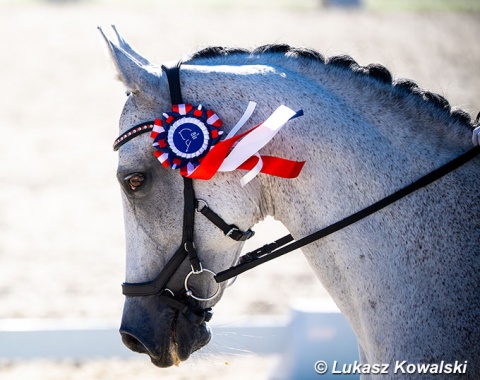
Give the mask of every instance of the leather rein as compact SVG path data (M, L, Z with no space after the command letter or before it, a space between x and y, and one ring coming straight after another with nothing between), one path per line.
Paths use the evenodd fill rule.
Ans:
M446 175L480 154L480 146L476 146L470 150L407 186L371 205L335 223L305 237L295 241L291 235L287 235L273 242L241 256L237 264L217 274L210 270L203 267L198 257L194 242L194 226L195 214L199 212L224 232L225 235L237 241L245 241L254 235L253 230L242 231L235 225L226 223L223 219L210 209L205 201L196 199L192 179L184 177L184 203L182 240L180 246L157 277L152 281L141 283L122 283L123 294L130 297L149 296L155 295L163 303L181 312L191 321L199 325L210 320L213 314L211 308L202 309L189 300L193 298L198 301L208 301L213 299L219 294L219 284L214 294L204 298L195 296L188 286L188 281L191 276L206 273L210 274L218 284L233 278L240 274L261 264L312 243L346 227L378 211L421 188L426 186ZM162 66L168 80L172 104L183 104L179 77L181 61L175 65L168 67ZM170 280L187 257L189 259L191 270L187 275L184 281L185 291L180 294L176 294L167 287ZM153 122L146 122L138 125L130 129L115 140L114 147L115 152L121 146L136 136L151 131L153 127Z

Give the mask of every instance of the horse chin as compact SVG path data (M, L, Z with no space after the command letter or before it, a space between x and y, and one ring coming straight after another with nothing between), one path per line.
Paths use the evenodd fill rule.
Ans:
M155 366L162 368L169 367L173 365L178 366L182 361L186 361L190 356L193 353L206 345L211 340L211 330L205 322L199 325L194 324L183 316L183 314L177 312L164 305L157 305L156 313L146 313L147 308L140 308L136 310L135 314L131 315L126 311L133 309L131 307L125 308L120 331L123 343L130 349L135 352L147 354ZM139 302L136 300L135 304L145 306L143 302Z
M185 361L189 358L191 354L205 346L211 340L211 333L209 328L205 323L200 326L194 326L196 330L192 331L181 330L173 331L172 333L175 339L170 342L170 345L167 349L163 350L163 355L152 355L152 353L148 353L153 364L158 367L163 368L173 366L171 365L179 366L181 362Z

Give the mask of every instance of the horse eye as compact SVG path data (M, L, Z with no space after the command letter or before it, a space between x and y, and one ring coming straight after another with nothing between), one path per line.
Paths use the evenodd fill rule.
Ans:
M129 186L130 190L135 191L142 186L145 180L145 176L143 174L139 173L133 173L125 178L125 180Z

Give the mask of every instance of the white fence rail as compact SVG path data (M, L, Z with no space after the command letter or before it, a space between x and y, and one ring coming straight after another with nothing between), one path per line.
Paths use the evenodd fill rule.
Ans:
M241 321L217 321L212 324L213 337L207 348L210 354L234 354L244 350L257 354L277 354L281 357L278 368L273 373L272 380L296 379L318 379L318 375L312 370L315 362L322 360L330 364L334 361L341 363L353 363L358 357L356 339L354 335L341 313L333 308L319 310L310 308L311 302L300 302L292 306L290 317L259 316L246 318ZM123 346L118 331L118 323L109 321L61 320L0 320L0 359L8 360L45 359L69 359L82 360L115 357L129 357L137 355ZM337 379L326 374L321 376L322 380ZM342 375L342 379L351 379L359 377Z

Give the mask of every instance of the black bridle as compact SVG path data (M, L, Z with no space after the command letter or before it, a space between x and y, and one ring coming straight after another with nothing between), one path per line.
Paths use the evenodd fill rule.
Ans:
M210 209L205 201L196 199L192 179L184 177L184 204L182 241L178 249L157 277L153 281L142 283L124 283L122 287L124 295L132 297L145 296L157 296L161 302L180 311L190 320L195 323L200 324L211 319L212 315L211 308L202 309L190 302L190 297L200 301L207 301L215 298L218 292L206 298L196 297L188 287L188 280L190 276L206 272L210 273L217 283L221 283L261 264L312 243L346 227L376 212L419 189L428 185L454 170L480 154L480 145L474 148L396 192L369 206L333 224L299 240L295 241L291 235L287 235L273 242L239 257L239 263L217 274L203 267L198 257L194 242L194 221L195 213L199 212L224 232L225 235L237 241L245 241L254 235L253 230L242 231L235 225L226 223L223 219ZM162 66L168 80L172 104L183 104L179 76L181 61L174 66L168 67ZM181 294L176 294L166 286L188 256L191 268L191 272L187 274L184 283L186 291ZM153 121L137 125L124 133L114 142L114 151L136 136L151 131L153 127Z
M227 223L211 209L205 200L196 199L192 179L184 177L184 204L182 238L180 246L157 277L152 281L141 283L126 283L122 285L123 294L132 297L157 295L160 301L182 312L188 319L197 324L201 324L205 321L209 321L212 316L211 308L201 309L189 302L189 297L201 301L207 301L216 297L219 287L213 295L203 298L195 296L188 286L188 280L190 276L206 272L215 277L215 273L203 267L198 257L194 242L194 227L195 215L198 211L226 234L224 235L236 241L245 241L254 235L253 230L242 231L236 225ZM172 104L183 104L179 76L180 63L172 67L162 67L167 76L169 85ZM167 287L170 280L187 257L191 268L184 281L185 290L184 294L176 294ZM118 150L122 145L138 135L151 131L153 122L147 122L136 126L125 133L114 142L114 150Z

